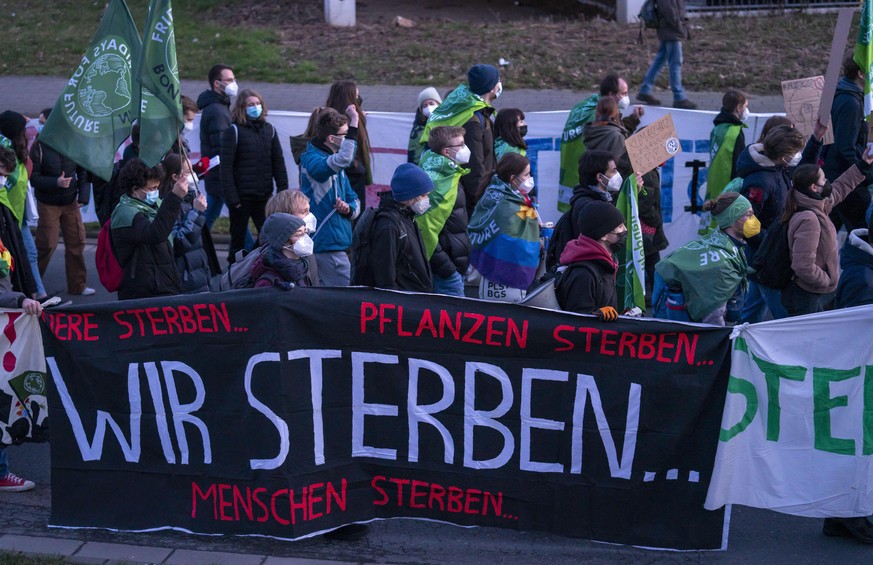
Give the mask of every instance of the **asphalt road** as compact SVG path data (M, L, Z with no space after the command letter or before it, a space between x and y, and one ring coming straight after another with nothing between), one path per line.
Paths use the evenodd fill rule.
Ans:
M37 482L36 490L26 493L0 493L0 533L136 545L355 563L515 563L554 565L568 563L764 563L772 564L865 563L873 562L873 548L850 539L827 538L821 534L821 520L795 517L746 507L734 507L731 512L729 546L726 552L663 552L599 543L540 533L522 533L492 528L464 528L438 523L400 519L372 523L370 536L355 542L333 542L320 538L291 542L255 537L198 536L176 532L130 533L89 530L48 529L51 495L50 450L47 444L31 444L10 448L10 462L13 472ZM96 241L89 241L85 252L89 268L89 284L99 292L93 297L70 297L65 294L62 246L53 259L45 278L47 291L79 303L97 302L116 299L101 287L93 266ZM125 496L121 493L104 491L97 482L86 487L94 490L94 496Z

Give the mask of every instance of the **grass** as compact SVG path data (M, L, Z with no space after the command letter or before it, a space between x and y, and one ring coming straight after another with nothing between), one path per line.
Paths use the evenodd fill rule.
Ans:
M0 552L0 565L66 565L74 562L69 561L62 557L56 557L36 555L32 556L17 552Z
M450 86L464 80L467 68L477 62L496 62L501 56L512 63L502 71L507 88L570 89L593 89L604 73L616 69L638 86L658 45L653 31L645 32L645 45L636 45L639 27L598 20L552 19L467 24L446 19L422 18L414 28L398 28L387 22L360 22L354 29L333 28L321 23L321 3L302 0L189 0L174 3L178 59L182 78L204 77L213 62L229 62L244 80L296 83L325 83L351 77L368 84L401 84ZM825 70L836 14L785 13L779 16L743 17L712 17L691 19L693 39L685 44L684 84L690 90L720 91L731 85L758 94L781 92L780 81L820 74ZM4 56L0 65L0 74L27 74L68 76L80 59L102 14L105 0L28 0L24 9L18 1L0 0L0 13L11 15L4 30ZM137 26L144 24L148 0L127 0ZM852 39L858 26L856 13ZM666 71L660 76L666 87Z

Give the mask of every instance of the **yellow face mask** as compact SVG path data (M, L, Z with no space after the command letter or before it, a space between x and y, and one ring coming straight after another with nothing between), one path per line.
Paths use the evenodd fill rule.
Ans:
M761 225L759 220L753 215L744 222L743 227L743 234L746 239L753 237L759 234L761 230Z

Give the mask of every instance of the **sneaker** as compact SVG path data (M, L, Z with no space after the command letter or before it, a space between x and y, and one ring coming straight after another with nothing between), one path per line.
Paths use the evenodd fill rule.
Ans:
M32 490L35 486L35 482L21 478L12 473L8 473L0 478L0 492L22 492Z
M364 524L350 524L336 529L324 534L325 538L333 540L348 541L355 541L367 535L370 529L368 525Z
M77 293L81 296L91 296L95 294L96 290L93 288L89 287L85 287L82 291L81 293ZM76 293L72 293L70 294L74 294Z
M683 109L693 110L697 108L697 104L693 102L688 99L683 100L675 101L673 105L674 108Z
M853 537L857 540L869 544L873 544L873 526L866 517L857 517L853 518L825 518L822 530L824 535L832 537Z
M659 106L661 105L661 101L650 94L639 93L636 98L638 102L642 102L649 105Z

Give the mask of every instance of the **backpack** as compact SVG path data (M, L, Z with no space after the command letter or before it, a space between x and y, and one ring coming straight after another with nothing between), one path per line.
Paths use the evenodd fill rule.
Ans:
M107 220L103 225L99 231L96 251L96 266L101 283L108 292L116 292L120 287L124 279L124 271L117 259L112 246L110 224L112 220Z
M252 288L255 282L251 276L252 270L258 258L267 253L268 245L264 245L250 252L243 257L238 259L233 263L229 265L227 271L223 274L219 280L217 291L222 291L245 288Z
M370 257L373 230L377 216L384 211L380 208L367 208L357 221L354 232L350 253L352 259L351 266L351 275L350 280L352 286L375 286L375 280ZM401 237L402 245L400 252L401 257L405 257L406 247L408 243L408 237ZM392 217L388 215L397 225L402 234L406 234L403 226Z
M791 255L788 240L789 221L780 221L770 226L770 227L755 255L752 264L756 272L751 275L752 280L764 286L775 289L783 289L789 286L794 276L794 272L791 267ZM795 213L805 210L805 208L798 208Z
M641 25L649 29L656 29L660 27L660 24L656 0L645 0L638 15Z

